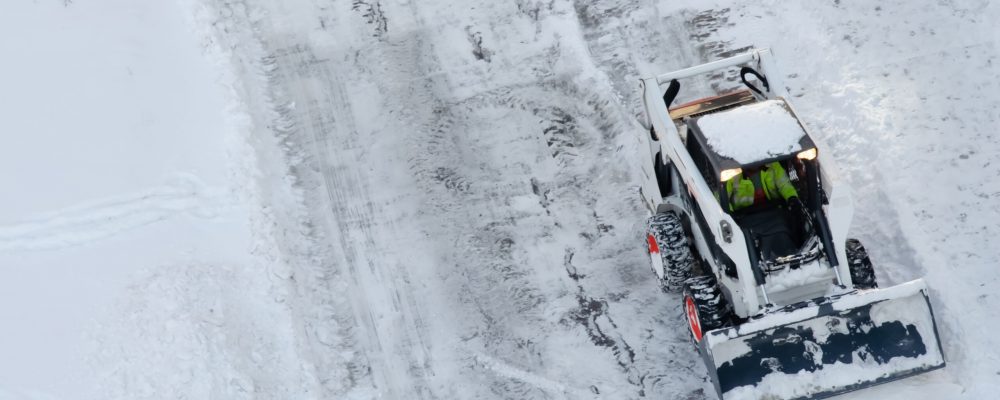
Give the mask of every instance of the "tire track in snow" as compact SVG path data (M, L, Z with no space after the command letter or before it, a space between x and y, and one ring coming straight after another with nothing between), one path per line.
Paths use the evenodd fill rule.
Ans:
M702 10L696 13L687 21L687 26L690 33L689 37L695 45L702 59L698 62L707 62L725 58L745 52L754 46L751 44L737 45L732 41L721 38L717 31L735 25L730 20L731 8ZM731 91L740 86L738 71L731 69L713 72L704 76L704 80L715 94Z
M580 281L587 276L579 273L572 261L574 254L574 249L566 249L564 266L568 275L577 285L578 291L576 295L579 307L568 315L568 318L585 327L587 333L594 345L606 347L611 350L619 367L626 372L629 382L638 388L638 396L645 397L645 373L639 371L635 363L636 352L618 332L618 326L609 314L609 304L606 299L589 297ZM599 394L599 388L593 387L594 391Z
M285 144L303 157L303 164L292 172L303 184L304 194L316 228L329 238L333 264L324 266L326 273L341 276L333 295L347 301L353 316L353 340L364 355L364 364L345 392L393 398L435 398L426 379L434 375L431 353L425 338L426 324L413 292L406 254L396 245L408 239L397 235L394 228L404 204L393 204L406 200L387 191L377 175L386 171L358 169L358 162L374 151L378 143L366 137L371 126L356 120L362 112L348 97L350 84L375 81L365 69L347 71L341 65L344 53L310 37L315 27L281 24L285 20L294 20L300 11L319 16L337 29L374 29L376 34L338 45L371 46L371 53L379 53L388 31L387 22L394 14L391 8L379 3L324 6L305 1L266 6L274 23L261 30L267 47L273 55L274 67L271 83L288 106L280 111L295 126L288 133Z
M306 227L314 243L329 238L329 250L316 250L314 263L297 271L298 287L316 296L349 297L353 318L334 320L353 326L336 331L353 342L327 350L358 353L338 360L350 365L347 379L336 373L337 362L317 355L317 375L334 374L340 385L324 382L325 394L384 393L390 396L536 399L568 396L562 388L584 387L603 396L630 397L662 393L695 392L689 378L668 376L691 363L671 361L675 348L688 346L686 337L661 332L659 327L681 321L663 311L668 304L649 277L638 231L643 216L630 164L621 149L637 128L618 98L638 99L633 83L618 75L598 75L591 66L564 68L587 58L575 44L576 30L550 30L548 18L573 23L572 5L519 0L514 11L494 3L403 5L383 2L316 4L305 1L270 4L248 0L238 3L245 15L267 15L273 25L258 23L248 27L262 48L272 125L291 159L293 181L310 207ZM537 28L529 52L518 52L510 29L526 21ZM589 278L576 282L567 276L559 249L578 248L573 266ZM594 344L587 332L595 327L616 341L610 348ZM581 320L579 296L606 305ZM567 357L586 357L587 368L561 367ZM344 304L319 302L332 314L342 315ZM615 64L627 75L631 59L623 56ZM316 26L308 26L302 16L319 17ZM307 310L306 321L324 327ZM452 49L456 37L469 48ZM411 182L395 176L404 167ZM427 291L444 293L432 301ZM392 194L376 189L391 184ZM614 322L606 316L616 309Z
M543 234L542 238L559 234L555 232L571 230L579 232L582 247L597 245L600 250L593 253L618 253L631 242L623 243L620 239L607 240L615 234L607 235L614 227L601 221L601 217L593 210L583 210L556 204L562 202L577 203L585 207L592 207L601 200L595 197L594 189L603 185L618 187L632 179L623 168L628 162L611 161L614 167L610 168L621 180L613 184L593 182L594 161L606 156L603 150L616 143L621 132L629 132L634 127L622 123L623 111L616 101L606 100L608 96L594 93L601 87L582 89L563 79L542 79L538 81L505 86L483 92L458 102L439 106L437 114L453 108L452 115L444 118L447 126L428 126L428 130L437 133L425 142L432 143L447 143L446 147L415 152L420 155L431 154L435 156L418 156L419 161L431 163L436 161L451 165L462 162L437 159L439 154L455 154L457 146L469 145L461 133L475 125L471 123L453 126L458 115L493 112L488 110L497 107L530 112L539 118L540 132L557 167L553 174L541 179L536 175L541 172L536 164L532 167L535 171L524 178L531 182L532 192L537 195L546 215L553 215L554 227ZM642 220L640 207L629 207L634 200L625 186L618 190L622 198L612 200L623 205L628 212L626 219ZM637 376L648 374L654 383L675 384L677 379L662 379L670 373L655 367L649 373L631 373ZM501 184L509 193L496 192L473 185L472 192L484 190L491 193L485 196L515 197L523 188ZM534 236L521 229L513 237L521 237L519 241L499 239L504 248L518 249L520 241L532 241ZM622 301L622 293L609 293L605 289L585 297L598 299L609 298L613 302ZM638 315L628 315L629 322L651 317L641 309L636 310L630 305L629 313L638 311ZM526 216L511 217L507 225L522 226L531 219ZM684 336L679 343L668 343L661 346L668 348L682 347L686 353L690 348ZM543 299L543 306L557 302L549 293ZM595 259L586 259L585 264L606 262L599 256ZM447 130L457 129L457 138L447 138ZM568 100L563 107L562 95L554 97L552 93L564 93ZM640 381L627 376L631 367L625 367L626 379L636 383ZM466 181L483 182L480 178L473 175ZM517 125L516 118L507 118L512 127ZM690 389L693 398L698 398L698 389ZM620 392L623 388L613 387L607 392ZM480 206L479 209L496 210L493 206ZM620 205L614 213L621 217L622 211ZM643 272L649 271L644 264L638 264ZM545 294L549 291L539 287L538 292ZM510 151L519 151L508 143ZM488 321L496 319L484 313ZM489 307L477 306L481 309L489 311ZM643 363L657 362L654 358ZM691 370L690 364L681 368ZM541 88L536 95L533 88ZM618 351L619 356L629 351ZM636 246L636 255L642 246ZM680 318L674 318L679 327ZM653 320L662 321L657 315ZM640 386L636 392L643 393ZM465 207L476 207L466 203ZM671 368L677 368L667 361ZM535 276L532 280L542 280ZM519 131L525 128L512 128Z
M730 42L712 39L712 34L726 19L729 9L700 11L688 10L663 16L648 11L648 4L635 1L575 1L575 11L594 67L612 83L624 112L641 117L642 103L635 82L642 76L683 68L725 55ZM611 347L622 370L641 396L665 396L669 398L704 399L711 388L706 382L701 360L691 348L687 335L686 324L681 311L679 296L655 292L630 294L595 290L595 284L582 277L578 280L581 293L580 318L594 338L595 345ZM628 220L634 238L618 249L608 248L594 254L572 253L592 258L619 257L627 245L634 252L641 252L641 223L647 217L644 211L637 210L614 220ZM722 77L713 77L686 80L682 96L694 98L726 89L726 85L713 82ZM637 279L654 281L647 267L648 260L642 258L631 265ZM642 329L641 335L633 333L628 341L621 341L598 328L616 331ZM617 309L617 325L609 316L603 325L598 322L611 308ZM603 239L598 228L598 235L588 236L588 250ZM641 134L641 128L631 127L625 130L625 135ZM625 152L642 158L647 150L628 148L636 153ZM651 312L650 307L663 307L658 311ZM638 170L634 165L629 172Z
M443 125L429 127L434 137L412 144L418 147L421 143L433 145L416 154L453 154L457 147L435 147L442 143L453 146L469 147L458 137L445 139L446 134L460 135L475 122L455 123L474 109L491 115L493 107L509 111L502 114L526 113L538 118L536 146L543 145L547 150L536 148L531 152L544 151L551 160L551 175L538 165L524 170L531 192L552 224L537 234L524 228L534 227L540 215L533 212L495 215L490 218L502 220L484 225L488 231L507 226L521 226L516 234L509 232L507 237L492 237L499 245L500 254L486 251L487 259L508 259L510 252L517 254L524 251L523 241L531 242L571 232L580 247L595 246L602 252L620 252L622 238L615 238L613 225L606 223L593 207L601 201L590 184L601 186L610 182L592 183L594 153L617 140L616 132L624 132L622 113L614 103L573 83L563 81L543 82L527 85L497 89L441 108L453 110L453 115L442 117ZM640 372L634 361L635 351L607 315L610 302L622 301L623 294L601 291L597 294L563 294L535 286L529 282L550 280L538 273L511 266L501 270L512 274L500 279L519 289L534 287L528 291L509 291L512 300L529 308L502 312L493 301L477 306L487 321L509 320L511 313L525 313L537 307L548 307L567 295L577 307L569 307L557 323L562 326L578 324L593 335L592 340L600 347L610 348L616 366L627 373L625 378L638 388L633 393L645 394L642 381L646 375L660 377L662 372ZM474 175L469 181L482 183L470 190L487 194L467 199L453 208L496 210L494 205L475 205L494 198L516 197L528 187L511 186L506 182L486 182ZM626 210L634 219L640 208L628 189L616 191L622 196L609 201L611 207ZM478 294L483 292L481 281L492 282L493 274L481 275L483 268L473 268L465 274L472 290ZM514 332L504 332L504 326L490 322L479 334L518 335ZM601 393L620 393L623 387L596 384L593 389ZM585 259L586 268L607 268L603 260ZM626 175L622 165L615 165L612 180ZM452 162L436 158L420 158L418 162ZM587 157L565 157L564 148ZM521 145L506 142L507 150L518 151ZM510 358L520 351L508 348L503 357ZM553 133L564 134L559 140L546 140ZM484 240L476 247L489 248L492 241ZM429 184L428 192L442 191ZM629 184L626 178L613 185ZM507 121L521 121L508 114ZM532 324L551 324L543 319ZM571 125L565 115L574 115ZM638 264L644 272L649 270L644 264ZM500 342L485 347L503 346ZM448 197L458 194L444 192Z
M352 6L352 10L359 12L365 19L367 23L373 27L374 31L373 36L380 38L384 37L388 32L388 21L381 4L379 1L374 1L370 2L362 0L353 0Z
M551 392L554 386L522 378L535 376L525 371L511 375L508 368L494 368L500 361L496 357L503 356L503 365L509 365L515 359L518 364L537 365L536 356L531 354L536 345L512 328L524 324L542 324L537 315L540 306L545 300L544 291L537 286L518 249L524 236L513 230L522 217L506 210L497 204L510 192L519 189L498 171L490 171L492 166L480 164L477 168L455 168L469 163L470 152L490 150L460 136L474 125L467 116L467 111L494 106L473 101L454 104L439 99L434 101L431 120L410 139L407 147L415 150L408 162L427 200L422 203L427 206L419 217L429 222L439 216L451 226L428 229L454 239L454 249L445 250L447 257L456 259L453 265L447 267L450 285L455 285L453 298L466 311L458 314L478 317L475 323L463 323L467 326L459 335L468 338L464 343L475 356L466 361L473 372L485 370L499 375L500 380L487 376L470 377L470 379L485 379L484 387L476 389L526 398L538 398L542 393ZM451 180L441 180L441 170L448 170ZM499 181L483 180L490 175L500 177ZM483 364L483 357L489 357L494 361ZM458 187L449 182L465 182Z
M467 345L476 353L535 369L544 363L541 351L564 351L540 347L536 336L559 326L559 321L547 320L540 312L562 296L535 283L552 279L551 272L543 273L530 260L538 256L528 252L534 242L551 236L561 223L557 220L553 229L544 209L516 207L512 203L543 189L536 177L534 186L528 185L539 169L516 161L512 164L496 164L470 155L513 152L533 154L550 159L549 166L576 165L573 157L564 157L571 150L586 150L591 139L577 140L577 135L592 136L594 131L579 129L565 117L570 114L587 115L576 110L579 98L571 94L551 96L574 86L563 82L542 83L504 87L454 102L439 98L429 114L433 116L408 143L416 155L408 161L430 200L427 215L451 215L448 220L456 240L455 256L462 259L453 266L460 302L480 316L480 322L466 328ZM527 398L544 398L562 391L490 369L504 379L488 384L494 392ZM479 125L481 115L504 115L515 124L537 124L534 133L496 135L490 127L478 132L469 130ZM471 183L459 192L434 178L441 166L465 165L463 181ZM589 118L582 125L587 128L594 125ZM562 104L573 111L564 111Z
M337 266L348 280L347 296L353 305L358 331L358 339L367 353L367 373L374 381L374 392L394 398L423 398L429 395L426 384L421 383L428 356L421 345L419 312L410 308L409 296L404 293L406 272L395 268L378 238L387 225L378 219L370 181L345 162L358 156L356 151L363 146L352 121L345 117L351 114L350 107L343 96L343 87L334 68L327 62L318 62L312 49L303 44L296 44L293 51L285 53L276 63L280 76L278 83L286 88L297 107L289 113L295 121L305 121L292 139L297 147L314 159L322 180L318 187L311 188L313 197L321 191L325 199L316 199L328 215L325 222L332 226L330 237L334 239L334 253L343 261ZM307 64L313 66L307 69L300 68Z
M313 205L328 204L329 198L321 171L321 161L314 154L315 139L303 127L315 129L328 128L331 116L326 113L304 115L298 110L294 94L303 95L308 92L292 92L299 87L293 78L306 79L314 68L321 71L329 62L311 55L309 47L297 44L285 33L274 31L284 18L282 6L294 7L294 3L283 4L265 3L249 0L209 0L205 4L216 39L229 54L241 81L235 89L244 101L253 126L246 139L254 148L263 165L287 165L287 170L261 170L262 200L274 216L276 244L292 271L285 281L292 294L289 307L297 322L295 334L303 356L309 363L302 367L316 387L303 387L304 391L321 398L334 398L352 395L373 396L374 380L373 371L381 371L373 359L369 342L372 335L364 330L367 313L355 313L352 302L350 276L345 266L338 264L336 250L331 239L337 233L329 229L329 211ZM320 8L315 14L321 27L336 26L336 20L329 10ZM304 98L300 103L311 107L311 112L322 106L317 99Z
M208 188L194 176L182 175L165 185L137 193L113 197L39 215L20 222L0 226L0 251L37 250L48 250L80 245L107 238L181 215L188 215L200 218L213 218L228 202L220 190Z

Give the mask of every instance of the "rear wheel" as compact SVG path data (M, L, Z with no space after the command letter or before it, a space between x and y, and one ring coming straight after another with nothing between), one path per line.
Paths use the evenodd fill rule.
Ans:
M688 321L690 332L695 343L700 343L705 332L731 325L732 321L732 310L713 276L706 275L690 278L684 284L683 304L685 315Z
M689 243L679 216L672 211L655 215L648 220L647 229L647 243L654 272L660 279L662 290L669 292L679 292L683 287L684 283L691 275L694 260Z
M873 265L863 245L856 239L847 239L845 248L852 281L855 287L859 289L869 289L878 287Z

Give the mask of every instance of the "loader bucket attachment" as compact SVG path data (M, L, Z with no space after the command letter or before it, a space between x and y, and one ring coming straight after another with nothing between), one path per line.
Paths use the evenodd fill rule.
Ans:
M890 288L859 291L817 299L776 310L738 326L708 332L699 344L720 398L727 400L738 399L818 399L887 382L943 367L945 363L925 283L920 279Z

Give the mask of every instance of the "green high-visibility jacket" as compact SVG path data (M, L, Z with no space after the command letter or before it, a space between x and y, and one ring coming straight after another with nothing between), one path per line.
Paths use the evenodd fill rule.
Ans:
M760 169L755 176L745 178L742 174L738 175L726 182L726 187L730 210L735 211L751 206L754 202L756 186L754 182L759 180L759 184L763 186L763 191L767 199L771 200L781 196L785 201L797 195L797 191L791 183L787 174L779 162L773 162Z

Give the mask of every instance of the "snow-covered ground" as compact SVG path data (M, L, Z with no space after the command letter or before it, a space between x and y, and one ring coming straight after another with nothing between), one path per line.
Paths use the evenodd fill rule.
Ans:
M0 219L0 399L179 398L182 393L198 398L237 398L235 392L278 381L272 388L292 387L301 392L303 376L297 370L305 357L297 342L300 325L289 306L288 268L270 233L271 216L260 206L255 156L244 136L245 123L220 58L192 28L190 9L170 2L135 2L122 0L93 3L7 2L0 6L0 51L6 60L0 68L0 116L3 144L0 148L0 186L4 191Z
M997 246L1000 97L996 93L999 7L987 1L931 2L651 2L634 0L490 2L188 0L157 2L44 0L0 4L0 112L5 146L0 147L0 186L6 190L0 220L0 398L426 398L636 398L711 399L713 390L684 330L678 298L660 293L647 264L641 231L646 214L637 194L638 77L714 60L752 45L773 47L802 120L825 141L853 188L857 208L854 233L868 245L883 285L927 276L949 368L842 397L851 399L988 398L1000 388L996 284L1000 253ZM685 87L679 102L735 86L732 79Z

